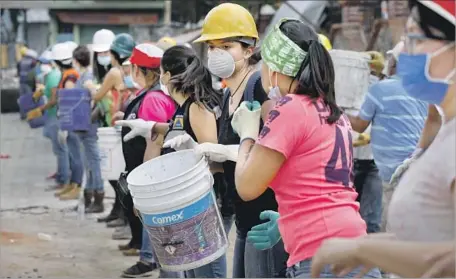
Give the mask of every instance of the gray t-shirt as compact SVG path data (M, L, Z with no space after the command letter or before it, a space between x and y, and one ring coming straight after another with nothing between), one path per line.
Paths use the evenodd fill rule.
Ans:
M456 118L447 123L443 125L433 142L424 153L410 168L404 175L394 193L388 211L388 221L387 230L395 233L399 240L416 241L429 241L434 242L455 240L455 196L450 187L456 176Z

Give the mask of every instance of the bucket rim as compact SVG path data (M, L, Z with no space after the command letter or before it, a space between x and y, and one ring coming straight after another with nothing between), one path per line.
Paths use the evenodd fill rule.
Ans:
M126 180L129 185L131 184L135 186L145 186L150 184L131 183L130 176L136 172L139 172L139 168L144 165L158 159L168 157L174 156L179 153L187 153L196 155L196 154L193 149L185 149L187 150L183 150L170 153L156 157L142 164L129 173ZM206 156L200 155L200 158L196 164L192 167L178 175L171 178L169 178L155 183L166 183L170 181L183 176L191 172L198 167L202 160L203 161L208 165L208 163L205 157Z

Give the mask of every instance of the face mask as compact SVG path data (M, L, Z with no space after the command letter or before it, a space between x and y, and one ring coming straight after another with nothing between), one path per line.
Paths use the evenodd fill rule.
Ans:
M97 56L97 61L100 65L105 66L107 66L111 64L111 60L110 56Z
M376 76L371 74L369 77L369 85L371 85L377 83L379 80L380 79Z
M170 96L167 86L162 83L161 77L160 76L160 81L159 79L161 89L166 95Z
M135 86L131 75L127 75L129 76L126 76L123 78L126 88L135 88Z
M228 51L216 48L216 49L209 51L208 56L208 67L210 72L215 75L221 78L228 78L232 76L235 70L235 63L234 59Z
M431 60L431 58L439 55L443 52L452 47L455 44L453 43L443 47L432 54L415 54L417 55L401 53L399 57L399 61L397 67L397 72L402 81L402 84L405 90L411 97L433 104L440 104L443 100L448 90L449 85L453 82L449 79L456 73L454 68L447 77L443 80L432 79L429 75L429 67Z
M52 71L52 66L48 64L44 64L40 66L40 69L43 74L47 74Z
M277 85L273 86L272 84L271 77L271 72L269 68L269 80L271 85L269 90L268 97L270 100L275 101L279 100L282 96L279 89L277 80L277 76L276 74L275 83Z

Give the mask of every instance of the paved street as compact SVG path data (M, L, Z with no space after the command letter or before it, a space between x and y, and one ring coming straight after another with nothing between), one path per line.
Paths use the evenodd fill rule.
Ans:
M46 188L51 185L50 181L45 181L45 177L56 169L56 162L51 150L50 142L42 136L42 129L31 130L25 122L20 121L18 114L2 114L0 120L0 154L7 154L12 157L8 159L0 159L0 207L1 211L0 222L0 278L16 277L31 278L68 277L91 278L119 278L121 271L135 263L138 259L134 257L124 257L117 249L117 245L125 242L111 240L112 229L106 228L104 224L100 224L96 222L97 215L86 216L85 220L78 220L77 214L69 209L76 205L77 201L61 202L53 196L53 192L45 192ZM108 211L113 203L113 192L111 187L107 185L106 189L108 198L105 202ZM230 275L233 245L231 245L228 255ZM234 229L230 235L230 242L234 245Z

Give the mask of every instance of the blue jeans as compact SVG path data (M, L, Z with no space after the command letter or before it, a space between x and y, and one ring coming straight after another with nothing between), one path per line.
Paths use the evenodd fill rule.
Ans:
M311 267L312 259L308 259L303 261L302 261L287 269L287 278L311 278ZM334 275L331 271L331 265L326 265L317 278L341 278ZM381 278L380 272L376 267L367 273L363 278ZM361 268L357 268L342 278L354 278L361 270Z
M68 149L66 144L61 144L58 139L58 135L59 125L58 121L56 117L48 117L47 121L43 129L43 134L50 139L52 146L52 150L56 157L57 161L57 167L56 182L61 185L69 183L70 178L69 167L69 154Z
M258 250L250 243L246 241L246 235L238 230L234 251L233 268L233 278L284 278L286 273L286 263L288 259L288 254L285 252L282 240L272 248L267 250Z
M383 188L382 183L377 166L375 164L374 160L355 160L354 169L355 176L354 183L356 190L358 193L358 200L360 203L360 214L366 223L368 233L376 233L380 232L382 220L382 202Z
M104 185L101 173L101 161L98 144L98 138L96 134L92 134L84 132L80 132L82 133L78 133L79 138L83 146L86 160L87 178L85 189L88 190L93 190L99 192L104 192Z
M226 253L220 257L212 262L196 269L190 270L185 272L186 278L227 278L227 272ZM227 235L229 235L234 219L234 215L222 218L224 228Z
M82 184L83 175L84 171L84 167L82 159L82 155L81 144L79 137L75 132L68 132L68 136L66 142L68 147L70 168L71 173L70 182L80 185Z

